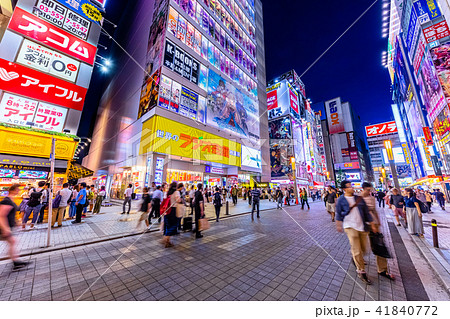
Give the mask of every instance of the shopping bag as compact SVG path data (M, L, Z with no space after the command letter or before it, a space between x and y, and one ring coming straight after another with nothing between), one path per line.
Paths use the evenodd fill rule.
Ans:
M374 255L386 258L391 258L391 256L388 249L385 244L384 239L384 237L382 233L378 233L370 232L369 236L370 240L371 247L374 254Z
M203 231L208 229L210 228L210 224L208 220L204 218L200 219L199 220L199 231Z

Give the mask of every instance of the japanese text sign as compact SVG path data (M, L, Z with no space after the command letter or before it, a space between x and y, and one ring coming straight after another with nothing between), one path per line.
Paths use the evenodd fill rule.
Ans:
M436 2L436 0L420 0L414 3L414 5L416 10L418 14L420 23L423 24L437 18L441 16L441 13L438 6Z
M96 47L78 38L67 32L62 30L47 22L17 7L14 11L13 15L8 26L10 29L60 51L89 64L93 65L96 53Z
M63 106L81 111L83 106L87 89L54 77L17 64L0 59L0 88L6 91L26 96L47 102Z
M100 11L93 5L87 0L55 0L63 4L69 8L75 11L82 16L86 18L95 22L98 22L102 20L102 16Z
M392 122L388 122L367 126L366 127L366 133L367 137L389 134L394 133L398 131L397 128L395 121L390 121Z
M446 20L439 22L427 28L423 29L423 32L427 43L430 43L441 39L450 36L450 33Z
M79 70L80 62L68 57L53 50L44 47L29 40L25 39L20 50L16 61L22 64L30 67L62 78L70 81L75 82Z
M140 154L144 154L148 152L154 152L183 157L230 165L237 166L241 166L241 144L203 131L159 116L154 116L143 124L142 134L140 148Z
M335 134L340 133L345 131L344 120L342 110L341 98L337 98L326 102L325 105L328 121L329 129L329 133L331 134Z

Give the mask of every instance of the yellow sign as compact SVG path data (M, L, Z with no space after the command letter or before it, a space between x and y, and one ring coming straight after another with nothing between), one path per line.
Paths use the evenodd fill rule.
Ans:
M431 159L431 154L430 152L427 144L425 138L421 138L422 144L426 159L427 159L428 167L432 168L433 167Z
M20 155L36 157L49 158L51 150L52 139L52 135L5 127L0 127L0 153ZM54 136L55 140L55 158L57 159L72 160L77 144L73 139L59 136Z
M407 164L411 164L411 157L407 143L402 143L403 152L405 157L405 160Z
M99 21L102 19L102 16L99 10L94 6L90 4L85 3L81 6L85 15L89 17L91 19L98 22Z
M143 126L139 152L141 155L150 152L154 152L194 159L236 166L240 166L241 162L241 144L203 131L196 128L185 125L169 119L158 116L154 116L143 124Z

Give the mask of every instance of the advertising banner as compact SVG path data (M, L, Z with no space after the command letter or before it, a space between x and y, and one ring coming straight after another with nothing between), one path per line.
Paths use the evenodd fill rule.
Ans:
M335 134L345 132L344 121L344 120L342 112L341 98L337 98L332 100L325 102L325 107L328 121L329 129L329 133L331 134Z
M80 62L66 56L56 51L47 48L26 39L25 39L22 45L16 60L19 63L37 70L57 76L69 81L75 82L79 70Z
M152 74L158 70L159 70L163 63L164 46L166 23L167 25L168 7L166 6L160 6L156 8L154 14L156 14L151 25L150 30L147 47L147 52L145 68L147 75Z
M55 0L38 0L35 7L33 7L33 13L39 17L63 29L84 40L87 39L88 34L90 29L91 22L80 15L69 9Z
M101 21L103 17L99 9L90 3L90 1L86 0L55 0L57 1L73 10L83 17L97 23Z
M399 164L397 165L396 166L397 174L398 178L402 179L403 178L408 178L408 177L412 176L412 172L411 167L410 165L405 165Z
M269 111L278 107L277 98L277 90L273 90L273 91L267 93L267 106Z
M275 143L271 145L270 153L271 169L271 178L287 178L290 180L294 180L294 176L290 159L294 155L294 151L292 146L288 140L287 145L282 143Z
M291 109L296 113L299 114L299 98L297 93L289 88L290 104Z
M207 97L207 124L222 130L230 132L244 138L250 138L255 140L259 139L259 110L258 103L240 91L235 87L210 69L209 71Z
M290 113L291 106L290 97L288 89L287 82L284 80L271 86L266 89L268 106L268 116L269 120L271 120L285 116Z
M161 71L157 70L152 76L147 78L141 90L140 102L139 104L138 119L142 117L145 114L156 106L158 102L159 87L160 81L160 75Z
M162 75L161 78L160 85L159 89L158 106L168 109L170 108L171 90L172 86L172 80L166 76ZM178 112L178 108L174 111Z
M433 141L432 135L429 127L423 127L423 130L424 136L428 146L432 146L434 144Z
M87 89L43 73L2 59L0 59L0 89L21 95L29 96L29 97L81 111L82 110Z
M450 43L446 43L439 47L435 48L431 50L431 54L432 60L436 69L437 74L440 83L442 87L447 103L450 103L450 65L449 67L450 59ZM436 117L439 112L436 111L432 120Z
M242 145L242 156L241 154L242 162L242 166L246 166L259 169L262 168L262 162L261 151Z
M279 119L273 120L269 122L269 139L273 140L286 139L292 139L292 131L291 127L290 118L289 117L285 117Z
M357 180L361 180L361 174L359 173L345 173L346 177L347 180L352 181Z
M416 11L414 7L412 7L411 12L411 14L405 40L407 49L411 57L415 47L415 44L417 39L419 27L419 24L417 15Z
M442 139L448 135L450 131L450 111L447 105L446 105L442 111L436 118L433 122L433 126L435 134L437 135L438 139Z
M177 32L178 14L179 16L178 12L171 7L170 6L169 12L168 25L168 29L171 33L172 35L176 37L177 36Z
M338 163L334 164L335 170L339 170L340 169L344 170L353 169L360 169L360 167L359 162L349 162L347 163Z
M43 20L29 13L18 7L17 6L9 23L8 28L25 36L33 39L82 61L92 65L94 64L96 52L96 47L78 38L67 32L62 30Z
M395 121L389 121L391 122L387 122L368 126L365 127L367 137L377 136L382 135L398 132L397 128L396 123Z
M437 41L446 37L450 36L450 33L449 28L446 21L444 20L445 21L438 22L435 24L427 28L423 29L423 33L425 37L427 43L429 44L435 41Z
M414 3L414 5L416 10L421 24L424 24L428 22L441 16L441 13L436 0L419 0Z
M434 174L433 166L431 158L431 154L428 146L424 137L420 137L419 139L419 143L420 147L419 147L422 157L425 169L429 175Z
M15 95L4 93L3 97L0 103L0 121L6 123L15 125L32 127L40 129L58 132L62 132L67 114L67 109Z
M148 152L154 152L183 157L235 166L241 166L241 144L235 142L180 123L169 119L158 116L154 116L143 124L142 135L140 145L140 154L144 154Z

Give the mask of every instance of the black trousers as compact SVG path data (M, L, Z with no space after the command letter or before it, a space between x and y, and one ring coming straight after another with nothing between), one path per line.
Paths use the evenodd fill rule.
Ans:
M237 195L233 195L235 196L232 196L233 204L236 205L237 203Z
M199 219L201 219L201 212L196 210L195 213L195 228L196 226L195 230L196 236L200 236L201 234L201 232L199 230Z
M221 207L220 205L214 205L215 209L216 217L217 222L219 219L219 218Z
M44 218L45 210L48 206L48 203L43 203L43 204L40 210L38 219L37 223L42 223Z
M160 199L158 198L154 198L152 202L152 209L150 213L149 218L153 217L156 218L160 218Z
M385 203L384 199L378 199L379 206L380 208L382 204L384 209L385 207Z
M253 217L254 211L256 208L257 212L257 217L259 217L260 209L259 211L260 206L260 202L258 201L253 201L252 210L252 219Z
M310 208L310 207L308 203L308 200L306 199L301 199L302 207L303 210L305 205L306 204L308 208L309 210Z
M75 221L76 223L80 223L81 221L82 214L84 207L85 206L79 203L80 204L76 205L76 217Z

